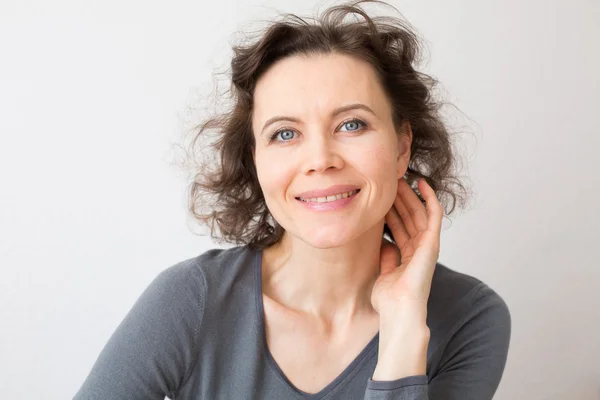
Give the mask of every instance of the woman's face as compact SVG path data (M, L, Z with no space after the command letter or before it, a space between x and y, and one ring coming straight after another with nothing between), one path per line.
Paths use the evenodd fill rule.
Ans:
M277 62L258 80L255 90L252 126L256 142L254 157L259 181L268 207L275 220L290 234L318 248L328 248L344 245L381 223L394 202L398 180L406 171L412 134L407 123L408 135L397 135L393 125L391 105L377 79L375 70L367 63L347 55L329 54L289 57Z

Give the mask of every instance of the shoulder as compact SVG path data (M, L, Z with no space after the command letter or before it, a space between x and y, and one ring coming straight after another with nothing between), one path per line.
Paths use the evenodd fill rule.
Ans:
M433 328L444 330L452 329L452 326L469 323L484 324L490 321L497 326L501 325L508 326L510 332L510 313L508 305L500 294L486 283L471 275L459 272L440 263L437 263L433 278L428 306L428 321ZM432 317L429 321L429 313Z
M208 301L224 296L238 285L247 285L252 283L254 278L252 266L258 261L259 253L247 246L238 246L226 249L216 248L210 249L194 257L183 260L168 267L159 273L152 284L165 300L170 299L171 302L189 301L195 299L194 303L203 305Z
M478 278L456 271L438 263L434 275L428 307L428 325L431 331L430 344L428 351L428 370L430 394L455 398L482 398L491 399L499 383L505 367L509 350L511 331L511 316L507 304L497 291Z
M239 268L245 266L255 260L256 254L245 246L232 247L234 248L224 249L216 248L210 249L196 256L183 260L171 265L158 274L157 279L165 284L165 286L177 285L206 287L207 279L212 279L217 274L221 279L225 279L229 276L235 276Z

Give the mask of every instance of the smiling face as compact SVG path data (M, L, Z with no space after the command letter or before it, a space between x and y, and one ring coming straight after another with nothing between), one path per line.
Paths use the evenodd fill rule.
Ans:
M293 56L277 62L262 75L255 88L252 126L256 142L254 157L259 181L268 208L275 219L288 233L318 248L338 247L348 243L381 223L394 202L398 180L406 172L412 135L408 127L407 135L397 135L392 120L392 108L378 80L374 67L351 56L336 54Z

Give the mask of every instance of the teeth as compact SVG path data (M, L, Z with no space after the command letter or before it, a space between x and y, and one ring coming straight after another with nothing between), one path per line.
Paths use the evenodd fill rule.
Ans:
M299 199L306 202L316 202L321 203L330 202L344 198L347 198L358 192L358 190L353 190L353 191L341 193L324 197L308 198L302 198L300 197Z

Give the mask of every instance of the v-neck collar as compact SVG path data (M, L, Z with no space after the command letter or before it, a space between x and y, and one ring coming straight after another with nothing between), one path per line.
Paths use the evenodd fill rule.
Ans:
M373 349L376 348L379 338L379 331L369 342L352 362L331 382L317 393L307 393L297 388L285 375L273 357L268 347L266 333L266 328L262 290L262 250L258 249L254 249L255 255L254 265L255 275L255 295L258 318L259 331L262 337L265 354L267 361L277 374L291 390L301 395L306 399L320 399L332 392L341 383L360 365L370 356Z

